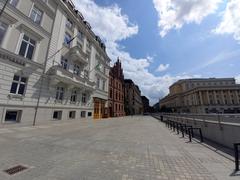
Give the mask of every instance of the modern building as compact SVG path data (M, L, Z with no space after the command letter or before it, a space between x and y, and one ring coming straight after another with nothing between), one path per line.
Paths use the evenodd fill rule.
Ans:
M240 85L236 83L234 78L210 78L206 79L184 79L177 82L170 86L170 92L167 96L160 100L160 109L171 110L172 112L195 113L240 113Z
M125 115L124 106L124 78L123 71L120 60L118 59L116 63L111 67L109 75L109 116L112 117L116 117L123 116Z
M134 82L130 79L125 79L124 81L125 93L125 97L124 104L125 102L124 108L125 106L125 111L126 115L133 115L142 114L143 112L143 107L141 95L141 92L138 86L134 84Z
M149 99L145 96L141 96L142 100L143 108L143 113L150 113L151 111L151 109L149 103Z
M106 53L105 47L100 38L92 32L90 24L88 23L70 0L10 0L0 18L0 117L2 123L11 122L21 122L21 124L27 124L36 122L41 123L45 121L65 119L76 119L90 117L101 118L104 111L107 107L108 93L108 77L110 60ZM0 1L1 10L5 1Z

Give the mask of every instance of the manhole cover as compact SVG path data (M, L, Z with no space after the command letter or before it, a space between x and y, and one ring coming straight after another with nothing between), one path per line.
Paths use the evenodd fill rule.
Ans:
M12 167L8 169L4 170L4 172L10 175L13 175L20 172L25 170L29 168L26 167L21 165L17 165L17 166Z

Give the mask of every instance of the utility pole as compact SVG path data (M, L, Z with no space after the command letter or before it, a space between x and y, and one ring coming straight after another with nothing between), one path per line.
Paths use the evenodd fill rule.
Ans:
M3 6L3 7L0 12L0 18L3 13L5 8L6 8L6 4L7 5L9 0L6 0L4 5Z

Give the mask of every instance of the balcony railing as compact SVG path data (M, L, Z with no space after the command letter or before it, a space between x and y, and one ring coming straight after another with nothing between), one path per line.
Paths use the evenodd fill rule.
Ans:
M49 73L51 80L51 84L57 84L58 82L62 82L70 85L82 87L86 88L90 90L93 90L95 83L85 76L81 74L78 75L74 73L69 71L69 70L63 68L60 64L55 64L57 65L53 65L49 71L48 75Z

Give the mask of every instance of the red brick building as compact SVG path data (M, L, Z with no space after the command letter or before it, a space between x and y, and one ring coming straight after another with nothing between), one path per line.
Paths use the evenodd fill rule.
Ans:
M121 63L118 58L118 60L110 70L109 75L109 117L116 117L123 116L125 115L124 108L124 77L122 67L121 68Z

